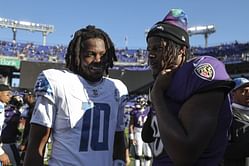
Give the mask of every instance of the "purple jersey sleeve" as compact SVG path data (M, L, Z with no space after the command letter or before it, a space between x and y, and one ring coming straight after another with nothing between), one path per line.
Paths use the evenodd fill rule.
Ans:
M233 85L231 80L227 72L226 73L225 65L220 61L213 57L207 56L203 56L205 57L200 57L192 60L186 63L177 71L176 72L174 76L173 75L172 83L167 93L167 96L172 96L170 97L174 100L180 101L184 101L194 94L205 89L211 89L221 85L226 88L228 88L228 91L234 87L230 86Z

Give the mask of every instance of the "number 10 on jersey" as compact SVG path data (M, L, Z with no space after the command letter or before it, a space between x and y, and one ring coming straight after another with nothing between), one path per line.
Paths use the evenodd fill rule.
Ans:
M110 111L110 107L108 104L104 103L94 103L94 107L91 109L86 110L86 112L84 113L82 125L81 134L80 146L79 151L89 151L89 147L90 148L94 151L103 151L108 150L108 143L109 137L108 139L109 131Z

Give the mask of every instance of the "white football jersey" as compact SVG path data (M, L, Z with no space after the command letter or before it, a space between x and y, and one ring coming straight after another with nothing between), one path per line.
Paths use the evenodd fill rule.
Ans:
M38 78L35 86L35 90L37 97L37 102L32 117L31 123L39 124L47 127L52 128L52 151L51 158L49 162L49 166L74 166L111 166L113 161L112 160L114 140L115 131L124 131L124 108L128 93L127 88L120 80L108 78L104 77L102 81L96 85L89 84L86 80L79 76L68 71L52 69L49 69L42 72Z

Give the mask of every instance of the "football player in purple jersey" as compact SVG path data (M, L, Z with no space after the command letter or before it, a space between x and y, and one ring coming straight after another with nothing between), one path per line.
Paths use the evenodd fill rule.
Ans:
M129 130L130 128L130 136L131 144L134 145L135 149L135 166L139 166L141 165L146 166L150 166L152 157L151 150L148 144L143 141L142 138L141 133L142 135L142 128L147 118L147 115L149 111L146 100L144 96L139 97L135 103L134 109L131 112L131 116L130 125Z
M185 13L182 9L171 9L164 19L156 23L149 31L147 37L147 47L149 59L149 63L155 80L150 94L153 110L156 112L150 114L156 116L148 119L144 126L143 133L143 141L152 143L154 157L153 162L153 166L218 166L223 156L227 143L228 137L227 133L231 122L231 111L228 93L234 87L234 83L229 76L222 62L211 56L205 56L199 57L186 61L190 49L188 32L187 31L187 17Z
M114 46L109 36L102 30L91 25L76 31L69 44L66 55L66 65L67 69L50 69L42 71L38 78L35 86L36 100L36 104L32 114L30 131L27 151L25 157L24 166L39 166L43 165L44 149L50 135L52 144L51 156L48 162L49 166L114 166L125 166L124 126L124 108L128 92L127 88L122 81L107 77L109 68L113 66L113 62L116 58Z

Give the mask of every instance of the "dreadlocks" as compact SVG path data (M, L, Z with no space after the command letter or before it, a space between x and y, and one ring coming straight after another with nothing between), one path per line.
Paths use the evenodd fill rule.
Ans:
M167 43L166 44L166 45L163 50L163 55L164 55L162 60L164 64L163 68L164 67L167 67L175 62L178 57L178 52L179 54L181 47L182 49L182 46L178 44L173 41L165 39L161 40ZM181 63L183 63L182 61Z
M100 29L92 25L89 25L85 28L83 28L75 32L73 39L71 40L67 49L66 58L65 56L66 62L66 67L75 73L79 74L82 69L80 57L83 49L84 49L84 41L91 38L99 38L104 40L106 49L105 59L106 57L105 71L107 76L109 74L108 69L113 67L113 61L117 61L117 59L114 46L110 38L107 33Z

